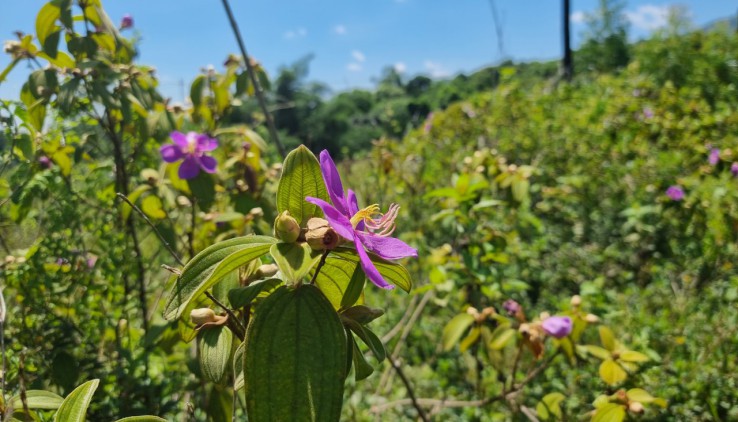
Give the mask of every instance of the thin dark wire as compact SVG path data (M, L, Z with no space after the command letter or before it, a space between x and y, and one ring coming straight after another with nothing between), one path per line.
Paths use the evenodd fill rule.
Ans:
M248 54L247 54L243 39L229 4L228 0L221 0L230 22L231 27L237 40L241 54L245 64L247 72L252 83L260 106L264 114L271 137L273 138L282 157L286 158L286 152L279 139L278 134L271 115L268 109L261 86L253 71Z
M501 58L505 56L503 34L500 21L494 1L495 0L488 0L492 11L494 26L495 24L495 31L497 36L498 48Z

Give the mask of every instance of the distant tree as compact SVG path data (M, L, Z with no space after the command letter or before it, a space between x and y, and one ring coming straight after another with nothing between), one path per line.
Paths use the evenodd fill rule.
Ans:
M629 62L630 56L627 38L628 22L623 12L625 4L619 0L599 0L599 5L596 11L586 16L587 28L584 35L585 40L577 55L578 62L582 67L601 72L611 71L623 67Z

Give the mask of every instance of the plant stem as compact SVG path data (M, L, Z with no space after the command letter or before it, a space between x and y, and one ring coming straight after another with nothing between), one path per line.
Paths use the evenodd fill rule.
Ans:
M286 152L279 139L275 125L267 106L261 86L250 63L250 59L246 51L245 45L236 21L229 4L228 0L221 0L229 20L230 24L235 36L246 67L247 72L252 83L261 109L265 116L270 134L274 141L283 159L286 157Z
M310 282L311 285L314 285L315 283L320 270L325 263L327 257L330 252L330 251L326 249L323 253Z
M235 326L236 330L236 334L242 342L245 337L245 328L237 317L232 310L222 303L209 292L206 291L204 294L217 305L223 309L227 314L229 318L229 321L234 321Z
M399 365L392 357L389 357L388 360L391 366L393 367L405 386L409 397L413 405L418 413L419 418L425 422L429 422L429 420L416 398L412 386Z
M152 228L154 232L165 247L174 258L180 265L184 266L184 263L181 259L172 248L170 244L166 241L156 227L145 214L122 193L118 192L116 195L124 201L143 218L148 225Z

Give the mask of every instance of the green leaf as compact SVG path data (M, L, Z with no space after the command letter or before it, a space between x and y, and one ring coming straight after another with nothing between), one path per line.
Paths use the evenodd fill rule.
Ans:
M64 399L60 396L51 392L43 390L26 390L26 403L29 409L33 409L54 410L60 407ZM23 404L20 395L16 395L10 399L10 406L15 409L23 409Z
M200 351L199 360L203 375L206 380L216 383L222 382L229 366L232 348L233 338L231 330L227 326L204 327L198 334L198 346Z
M320 253L314 253L311 247L306 243L276 243L270 249L270 253L282 273L284 281L290 283L295 283L300 281L313 267L320 259Z
M555 393L550 393L544 396L541 401L537 404L536 408L538 415L541 419L546 420L552 415L556 417L557 420L561 420L563 417L560 404L566 397L562 393L554 392Z
M501 350L506 347L509 343L515 336L517 331L514 329L507 327L501 326L494 330L492 337L494 339L490 342L489 347L493 350Z
M163 209L163 205L160 199L156 196L150 194L143 199L141 206L141 210L149 217L155 219L162 219L166 218L166 213Z
M273 289L283 282L279 279L273 278L271 279L261 280L255 281L246 286L233 289L228 292L228 299L232 307L237 309L248 305L262 292L268 291Z
M459 343L459 347L461 352L465 352L470 347L479 339L482 330L478 326L474 326L470 331L468 335Z
M342 316L341 320L345 326L349 328L353 332L368 346L379 362L382 362L386 357L386 351L383 344L379 338L368 328L351 319Z
M60 88L57 98L57 102L61 110L66 114L70 113L75 99L75 95L79 86L81 82L81 79L74 77L63 84Z
M194 80L191 85L190 92L190 98L192 102L194 108L198 108L202 103L202 97L203 89L205 81L205 75L200 74Z
M628 400L632 401L636 401L642 403L651 403L656 399L652 395L645 390L640 388L634 388L627 391L626 393Z
M409 273L405 267L400 264L384 260L376 255L367 251L369 257L379 272L386 281L409 293L412 288L412 281ZM357 263L360 261L355 249L340 247L331 252L338 257Z
M61 16L61 8L54 2L50 2L42 6L37 15L35 24L36 28L36 35L39 42L42 46L44 45L47 37L59 30L59 26L56 25L56 20Z
M600 365L599 370L599 374L602 380L609 385L614 385L618 384L623 381L627 378L627 373L619 364L612 360L608 359L603 361Z
M235 351L233 361L234 380L234 384L233 389L237 392L244 388L244 368L243 366L245 354L245 342L242 342Z
M634 351L625 351L620 353L619 360L627 362L633 362L640 363L649 361L650 359L648 356L642 353Z
M452 349L459 341L464 333L475 321L473 316L466 313L457 315L449 321L443 329L442 338L441 338L443 350L448 351Z
M347 356L347 342L345 330L332 306L314 285L302 285L294 289L282 286L269 296L258 306L249 326L246 339L244 368L245 386L249 420L262 421L338 421L341 413Z
M86 419L86 412L95 391L99 384L99 379L94 379L79 386L70 393L63 401L54 417L54 422L84 422Z
M336 310L340 308L342 300L348 288L351 279L357 267L357 264L348 260L329 256L320 270L315 283L318 287L328 299Z
M145 184L137 187L134 191L129 194L128 198L131 203L135 204L139 197L145 192L152 188L150 184ZM121 214L124 220L127 220L131 213L133 209L129 204L122 200L121 205Z
M144 415L142 416L133 416L119 419L115 422L168 422L164 419L156 416Z
M212 176L209 174L204 172L200 172L197 177L187 180L187 184L201 210L207 212L213 204L215 199L215 183Z
M230 272L265 254L272 245L276 243L276 239L265 236L255 236L251 235L232 239L217 243L205 249L188 262L184 268L181 276L177 278L167 298L164 314L165 319L171 320L179 317L190 302Z
M594 422L621 422L625 419L626 413L624 406L619 404L611 403L606 403L596 409L595 413L591 421Z
M612 355L611 352L601 347L592 345L580 345L576 347L578 351L583 351L596 357L599 359L604 360L611 359Z
M603 325L598 327L601 342L604 348L610 351L614 351L617 344L613 333L611 329Z
M364 290L366 279L364 272L360 265L356 265L348 285L345 290L339 307L346 309L354 305L360 298Z
M359 381L364 379L371 375L374 371L373 367L367 362L366 358L358 346L351 333L347 332L348 338L351 345L351 352L354 370L355 380Z
M309 196L329 200L318 161L311 151L301 144L299 147L289 153L284 162L277 192L277 209L279 214L286 210L304 227L309 218L322 216L322 212L317 206L305 201L305 197Z

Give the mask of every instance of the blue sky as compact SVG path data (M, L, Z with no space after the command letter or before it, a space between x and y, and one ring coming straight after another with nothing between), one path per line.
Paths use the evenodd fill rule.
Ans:
M262 63L273 77L278 68L313 53L309 78L325 82L336 91L357 87L370 87L385 66L394 66L407 75L424 74L439 78L476 70L508 58L518 61L556 58L561 55L560 0L495 0L503 34L504 56L499 50L489 0L282 0L230 0L250 54ZM180 84L188 85L201 68L211 64L219 68L229 53L238 49L219 0L103 0L103 5L116 23L126 13L131 14L135 22L135 31L141 38L139 63L156 66L163 93L178 101L182 100ZM632 0L625 2L633 39L643 37L664 23L667 6L678 4L687 7L694 25L702 25L715 19L735 15L738 5L729 0ZM0 0L0 39L12 39L15 30L33 33L36 12L46 1L34 0ZM16 98L29 69L19 66L0 87L0 98ZM574 43L580 39L582 14L595 9L598 0L572 0ZM7 55L0 54L0 68L4 68L10 61Z

